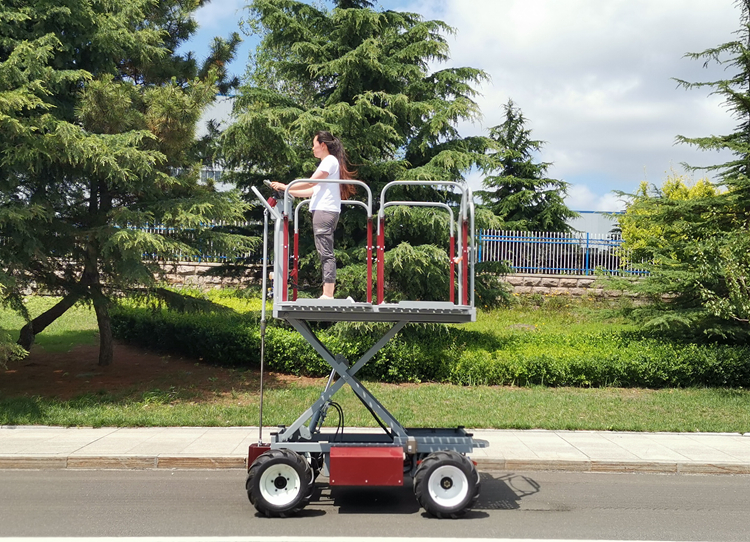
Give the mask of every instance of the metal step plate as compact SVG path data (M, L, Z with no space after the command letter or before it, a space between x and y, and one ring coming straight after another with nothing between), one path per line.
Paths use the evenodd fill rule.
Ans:
M405 321L419 323L464 323L476 321L476 309L470 306L458 305L449 302L429 301L402 301L396 304L384 303L379 305L368 303L361 303L346 299L323 300L319 299L299 299L295 301L275 303L273 307L273 317L280 319L290 318L300 320L333 321L396 322Z

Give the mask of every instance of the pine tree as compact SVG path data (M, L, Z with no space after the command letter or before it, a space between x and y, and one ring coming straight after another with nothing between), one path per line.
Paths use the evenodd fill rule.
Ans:
M484 164L488 140L482 137L462 138L456 127L459 122L479 118L474 86L485 79L487 74L475 68L449 68L430 72L430 63L446 60L450 52L444 35L453 31L444 22L423 20L418 14L375 10L372 2L338 0L331 12L296 0L256 0L250 4L251 26L258 29L263 39L252 60L245 85L240 90L235 109L236 122L225 131L224 147L228 164L243 170L234 176L240 186L261 186L262 178L286 182L311 175L317 163L309 150L314 132L326 129L341 139L355 168L377 198L383 186L394 179L460 181L473 165ZM388 295L399 296L396 284L410 284L412 298L432 298L448 291L447 280L436 279L430 270L414 268L415 259L427 267L435 254L447 271L447 214L443 212L398 210L399 228L388 228L386 266L393 286ZM337 242L340 263L348 267L340 272L337 290L341 295L363 296L361 281L365 240L364 217L354 211L343 212ZM449 191L394 189L393 199L434 199L453 202L453 195ZM318 282L315 255L302 261L302 273L313 283ZM440 232L430 231L430 223L440 223ZM440 246L439 252L428 244Z
M688 57L704 61L706 65L716 63L735 73L728 79L703 83L678 82L687 89L709 88L724 99L730 112L738 122L737 130L727 135L692 138L678 135L677 141L705 150L729 150L733 156L728 162L700 168L687 166L690 170L708 170L716 173L725 190L716 192L706 192L693 199L672 199L658 196L637 204L643 209L649 222L664 232L663 239L644 248L650 252L652 260L644 267L651 274L639 286L653 297L655 303L649 310L650 324L661 329L672 329L688 335L746 342L750 336L750 284L746 281L750 273L750 156L750 17L750 0L736 2L741 9L741 25L736 39L699 53L688 53Z
M28 350L37 334L79 300L93 303L100 331L100 365L112 362L112 334L109 316L110 296L136 285L152 284L159 269L154 261L142 261L146 253L154 258L170 258L179 252L196 254L207 242L230 249L248 246L246 239L205 228L212 219L241 219L245 206L234 193L220 194L198 183L198 166L193 146L196 123L203 109L213 100L222 74L218 64L231 55L239 37L217 41L207 64L199 68L190 55L175 55L176 46L196 29L191 15L205 0L113 0L106 2L91 0L5 0L0 8L0 132L0 259L9 289L6 297L18 305L21 291L32 285L63 297L57 305L27 323L18 342ZM159 222L172 229L171 236L148 232L144 226Z
M550 163L534 163L535 156L541 149L545 142L531 139L531 130L526 127L527 120L513 101L509 100L505 106L505 122L490 129L490 137L496 144L495 150L490 152L490 160L484 171L488 174L483 183L486 190L479 193L485 204L504 222L503 228L511 230L567 232L571 229L566 220L578 216L566 206L563 199L569 183L545 177Z

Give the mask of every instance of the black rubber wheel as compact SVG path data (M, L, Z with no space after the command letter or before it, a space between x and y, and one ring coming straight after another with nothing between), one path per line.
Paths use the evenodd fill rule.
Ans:
M421 463L414 474L414 492L420 504L429 514L438 518L457 518L463 515L474 506L478 498L481 484L478 474L473 464L467 457L454 451L439 451L428 455Z
M308 504L313 490L313 474L309 464L305 458L292 450L282 449L275 449L264 453L256 458L249 468L246 484L247 493L250 501L259 512L269 517L285 517L296 514Z

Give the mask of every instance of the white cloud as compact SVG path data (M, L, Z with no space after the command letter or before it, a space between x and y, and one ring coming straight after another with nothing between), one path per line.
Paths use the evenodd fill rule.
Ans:
M594 193L588 186L580 184L574 184L569 186L565 200L566 205L571 209L576 210L596 211L605 212L615 212L625 210L625 202L622 197L613 193L606 193L602 195Z
M239 19L244 16L243 9L248 3L246 0L216 0L207 3L196 11L195 18L199 23L201 30L219 31L223 31L229 26L233 28L237 26Z
M696 166L719 162L723 156L707 155L684 145L674 145L676 135L703 136L733 131L734 122L716 97L708 98L708 90L679 90L673 77L694 81L713 80L727 76L721 69L704 70L701 62L683 58L686 52L701 51L730 40L739 24L739 11L732 0L517 0L445 0L429 2L403 0L402 8L445 21L457 29L457 35L450 39L452 58L449 64L483 68L493 79L482 87L483 96L478 100L485 117L481 126L462 126L467 135L502 122L504 105L511 97L527 118L534 138L546 141L540 159L553 162L549 175L587 188L592 195L601 196L613 190L632 191L642 179L660 183L666 171L684 161ZM591 198L590 205L601 204Z
M484 69L492 79L480 87L483 95L477 100L485 117L481 123L460 125L462 135L485 133L487 128L503 122L503 106L510 97L523 110L534 138L546 141L539 160L553 163L547 174L571 183L569 206L583 210L612 210L617 203L611 191L633 192L642 179L660 185L670 168L680 169L681 161L700 166L719 163L728 156L701 152L688 146L674 144L677 134L696 137L733 132L735 123L716 96L709 97L709 89L679 90L673 78L695 81L717 80L732 74L720 68L704 69L701 61L684 58L685 53L702 51L735 38L741 12L732 0L381 0L376 7L417 12L427 19L439 19L456 28L456 35L448 38L452 57L448 66L470 66ZM245 0L214 0L196 14L203 32L224 35L236 28ZM481 185L481 178L473 173L468 180L475 190ZM246 53L234 65L234 71L242 74Z

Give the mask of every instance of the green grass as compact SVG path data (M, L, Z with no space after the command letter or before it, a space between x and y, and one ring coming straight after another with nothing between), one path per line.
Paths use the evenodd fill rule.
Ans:
M396 385L369 383L368 387L403 425L413 427L449 427L460 426L487 428L645 431L652 432L750 432L750 392L741 390L701 389L657 390L550 388L467 387L434 384ZM67 402L40 398L0 399L0 424L9 425L37 424L71 426L237 426L258 425L258 393L235 392L212 401L198 401L180 397L185 390L155 391L134 398L120 399L110 396L85 396ZM322 384L312 386L293 385L266 391L264 403L264 425L290 424L319 397ZM333 397L344 409L346 426L371 426L377 425L348 387ZM337 414L331 409L327 425L336 426Z
M35 344L49 352L67 352L74 346L84 344L96 344L98 340L98 331L96 317L92 308L82 304L77 304L71 308L42 332L36 336ZM24 319L16 313L7 309L0 309L0 329L5 329L14 340L18 338L18 333L25 323ZM31 318L34 318L53 306L60 298L41 296L35 296L27 299L27 307Z
M371 382L366 384L388 409L406 426L443 427L523 428L646 431L750 432L750 391L741 389L707 388L669 388L656 390L618 387L466 386L428 383L396 385ZM215 390L214 397L197 396L191 389L181 388L134 393L124 390L116 395L105 394L89 395L66 401L36 397L0 398L0 424L41 424L71 426L242 426L258 424L258 392L238 381L237 385ZM555 357L566 356L566 340L571 351L580 347L572 338L634 330L633 325L609 307L586 303L571 306L559 299L540 307L528 304L509 309L479 313L478 322L461 326L478 342L467 346L481 352L489 347L506 348L519 355L531 351ZM297 381L277 383L265 392L264 424L289 424L318 398L324 381L318 380L312 385L303 385ZM64 351L76 344L97 342L96 323L93 311L85 307L75 307L38 337L38 344L48 350ZM375 426L373 420L347 387L333 397L344 408L347 426ZM242 312L258 310L260 302L216 294L211 298ZM0 327L16 332L24 322L6 310L0 310ZM32 298L29 305L33 317L55 302L50 298ZM337 416L332 409L327 425L335 425ZM601 343L592 344L592 348L602 348Z

